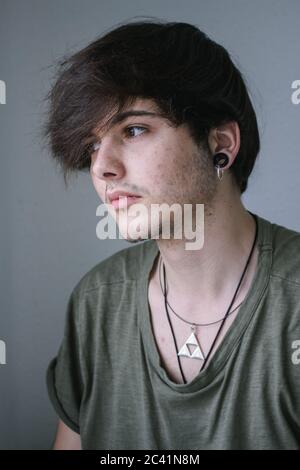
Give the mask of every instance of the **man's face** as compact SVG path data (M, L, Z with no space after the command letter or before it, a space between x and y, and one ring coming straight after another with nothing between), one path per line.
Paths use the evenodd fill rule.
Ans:
M134 242L139 240L131 238L127 231L128 225L133 219L139 227L140 239L153 238L160 238L163 217L158 221L155 227L152 222L150 234L150 216L138 215L134 217L128 217L128 210L133 210L135 204L126 208L112 209L110 203L105 194L106 184L108 193L114 191L123 191L140 195L137 203L145 206L149 215L152 204L180 204L183 210L183 204L192 204L201 203L205 205L205 212L213 200L215 195L217 186L215 172L212 161L193 141L185 124L175 128L162 116L141 115L128 117L99 135L98 132L91 159L90 173L95 189L102 201L109 204L109 210L117 223L121 234L126 240ZM151 100L138 99L129 109L136 111L159 112Z

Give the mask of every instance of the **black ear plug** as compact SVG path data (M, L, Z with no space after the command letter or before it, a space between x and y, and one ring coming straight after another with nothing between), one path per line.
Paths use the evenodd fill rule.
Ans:
M214 166L222 168L226 166L227 165L229 161L229 157L224 153L223 152L219 152L214 155Z

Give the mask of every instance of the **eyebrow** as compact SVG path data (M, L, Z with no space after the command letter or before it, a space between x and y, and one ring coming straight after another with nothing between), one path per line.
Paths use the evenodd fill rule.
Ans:
M148 111L144 110L130 110L123 112L116 115L109 121L109 125L108 130L115 126L115 125L120 123L126 119L131 116L145 116L158 117L162 117L162 114Z

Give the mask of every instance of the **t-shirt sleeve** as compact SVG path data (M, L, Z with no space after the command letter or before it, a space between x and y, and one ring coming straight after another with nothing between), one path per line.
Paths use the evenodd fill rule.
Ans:
M83 391L83 383L80 342L79 325L79 300L75 288L69 297L65 321L64 336L57 354L49 363L46 374L46 379L48 394L51 402L56 412L63 422L75 432L80 434L79 418L81 399Z

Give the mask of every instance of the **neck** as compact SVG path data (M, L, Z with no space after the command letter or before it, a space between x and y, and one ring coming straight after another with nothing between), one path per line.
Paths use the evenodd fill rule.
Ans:
M185 318L193 321L193 316L199 320L199 309L203 314L202 319L206 318L210 319L214 316L213 311L219 318L219 312L224 310L225 306L230 304L242 275L254 241L256 225L253 216L243 207L240 197L226 202L223 198L222 204L215 204L214 209L205 211L204 224L204 246L199 250L185 250L186 240L167 240L161 239L157 240L162 263L165 267L168 302L175 308L185 312ZM257 251L254 249L249 265L233 305L237 305L241 298L242 290L246 285L247 273L253 271L252 267L256 261ZM155 270L155 281L161 291L158 268L161 264L158 263ZM160 272L162 287L164 280L162 267Z

